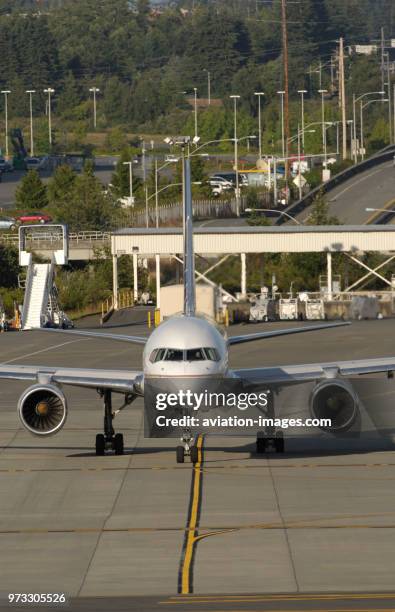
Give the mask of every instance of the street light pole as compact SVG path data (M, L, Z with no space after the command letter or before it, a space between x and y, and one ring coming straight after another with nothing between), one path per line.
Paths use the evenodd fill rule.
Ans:
M56 92L55 91L54 89L48 87L47 89L44 89L44 93L48 93L48 122L49 138L49 142L50 148L52 145L52 130L51 109L51 95Z
M12 93L11 92L10 90L2 90L1 93L4 94L5 106L5 143L6 157L8 160L9 154L8 131L8 94Z
M132 207L134 203L133 200L134 200L133 195L133 169L132 171L133 160L125 162L123 162L123 165L128 165L129 167L129 180L130 200L130 204Z
M259 147L259 158L261 161L262 157L262 134L261 113L261 97L265 95L264 92L255 92L254 95L258 97L258 127L259 133L258 137Z
M353 127L354 149L354 163L357 163L358 159L358 153L356 145L357 134L356 115L356 103L361 100L365 97L371 95L383 95L386 93L383 91L377 91L373 92L367 92L358 96L353 92ZM362 143L360 143L360 148L362 148Z
M97 115L96 98L96 94L100 92L100 89L96 87L91 87L93 88L89 88L89 91L93 93L93 97L94 117L94 127L96 130L97 122Z
M300 127L298 123L298 182L299 196L299 200L303 199L302 198L302 194L301 175L301 136ZM303 135L303 130L302 133Z
M326 137L325 116L325 108L324 95L328 91L324 89L320 89L319 92L321 95L321 99L322 121L322 140L324 156L324 162L325 168L327 164L326 149Z
M362 155L362 159L363 161L365 157L364 144L364 133L363 116L363 112L364 108L365 108L372 103L376 102L380 102L384 103L388 102L388 99L380 98L382 99L371 99L364 104L363 103L361 99L360 104L360 111L361 133L361 143Z
M284 99L285 91L279 91L277 92L281 97L281 119L282 139L282 155L284 159L285 157L285 143L284 122Z
M249 212L268 212L275 213L279 215L284 216L295 222L298 225L302 225L297 219L285 211L280 210L276 209L267 209L253 208L255 209L249 208L245 208L245 212L251 213Z
M303 153L305 149L304 130L305 125L304 114L304 96L307 92L307 90L298 90L298 92L301 96L301 119L302 139L302 143Z
M158 183L158 163L156 158L155 161L155 214L156 226L158 229L159 225L159 217L158 208L159 204Z
M207 85L208 101L208 105L211 105L211 75L209 70L205 69L202 70L207 73Z
M197 106L197 89L195 86L194 91L194 112L195 132L195 139L199 138L198 137L198 125Z
M237 101L240 99L240 95L231 95L230 98L233 99L234 105L234 150L235 162L236 184L236 213L239 218L240 215L240 193L239 184L238 161L238 149L237 126Z
M25 92L29 94L30 116L30 156L33 157L34 155L34 146L33 125L33 114L32 95L37 91L33 90L25 90L27 91Z

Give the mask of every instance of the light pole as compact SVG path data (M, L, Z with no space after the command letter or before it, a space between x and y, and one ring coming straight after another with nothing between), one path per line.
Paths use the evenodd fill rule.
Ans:
M93 96L93 100L94 118L94 127L96 130L97 122L97 114L96 97L97 93L101 92L100 91L100 89L96 87L93 87L88 89L90 90L88 91L92 92Z
M50 148L52 145L52 132L51 111L51 95L56 92L55 91L54 89L48 87L47 89L44 89L44 93L48 93L48 122L49 138L49 142Z
M4 94L5 108L5 143L6 157L8 160L9 154L8 133L8 94L12 93L11 92L10 90L2 90L1 93Z
M30 156L33 157L34 155L34 146L33 125L33 114L32 95L37 91L33 90L25 90L27 91L25 92L29 94L30 116Z
M123 165L125 165L129 166L129 181L130 199L130 206L134 206L133 187L133 172L132 167L134 162L133 163L133 160L129 161L123 162Z
M372 99L368 101L367 101L364 105L362 99L360 102L360 117L361 139L361 153L362 159L363 161L365 157L364 142L364 135L363 114L363 110L372 103L376 102L380 102L384 103L388 102L388 99L380 98L382 99Z
M195 86L194 91L194 113L195 133L195 139L199 138L198 137L198 125L197 106L197 89Z
M324 156L324 163L325 169L327 164L326 149L326 138L325 117L325 107L324 96L327 92L327 90L323 89L318 90L318 91L321 95L321 99L322 121L322 140Z
M285 156L285 143L284 122L284 99L285 91L281 90L283 91L277 91L277 92L281 97L281 121L282 141L282 153L283 159Z
M307 90L298 90L298 92L301 96L301 119L302 139L302 148L304 153L305 144L304 137L304 122L305 124L304 117L304 96L307 92Z
M202 70L207 73L207 85L208 101L208 105L211 105L211 75L209 70L205 69Z
M236 213L239 218L240 215L240 193L239 184L238 161L238 149L237 126L237 102L240 98L240 95L231 95L230 98L233 99L234 107L234 150L235 162L236 184L235 194L236 196Z
M267 209L253 208L255 209L250 208L246 208L245 211L250 213L253 212L270 212L285 216L296 223L298 225L302 225L296 218L292 216L288 213L287 212L275 209Z
M358 163L358 153L356 143L357 135L356 131L357 127L356 122L356 103L361 100L365 97L371 95L383 95L386 93L383 91L376 91L374 92L368 92L358 95L353 92L353 129L354 151L354 163ZM360 146L362 147L362 143Z
M258 136L259 148L259 158L261 161L262 157L262 134L261 113L261 97L265 95L264 92L255 92L254 95L258 97L258 126L259 132Z

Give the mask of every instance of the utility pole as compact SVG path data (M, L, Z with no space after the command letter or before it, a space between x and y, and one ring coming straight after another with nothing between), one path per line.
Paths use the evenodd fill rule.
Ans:
M342 158L345 159L347 158L347 129L346 106L345 79L344 62L344 42L341 36L339 43L340 48L339 51L339 72L341 105L342 125Z
M285 177L286 183L288 178L288 145L290 136L289 121L289 89L288 66L288 47L287 24L286 0L281 0L281 10L282 32L282 45L284 69L284 110L285 132Z

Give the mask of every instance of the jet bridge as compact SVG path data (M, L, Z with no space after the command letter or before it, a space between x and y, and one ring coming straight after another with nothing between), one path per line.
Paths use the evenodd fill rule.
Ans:
M43 227L31 225L19 227L19 265L27 268L26 278L24 286L25 292L21 320L21 329L25 330L49 326L58 327L70 327L71 323L59 306L55 281L55 265L66 265L68 261L68 242L67 225L47 225ZM50 263L34 262L34 243L37 238L48 241L52 246L50 253Z

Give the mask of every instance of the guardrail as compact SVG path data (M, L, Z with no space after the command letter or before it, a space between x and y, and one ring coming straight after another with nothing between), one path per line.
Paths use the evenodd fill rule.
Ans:
M301 199L285 208L284 211L293 216L297 215L308 207L320 193L327 193L350 178L372 167L393 159L395 150L395 145L389 145L385 149L369 158L344 170L331 178L330 180L318 186ZM274 225L281 225L288 221L281 215Z

